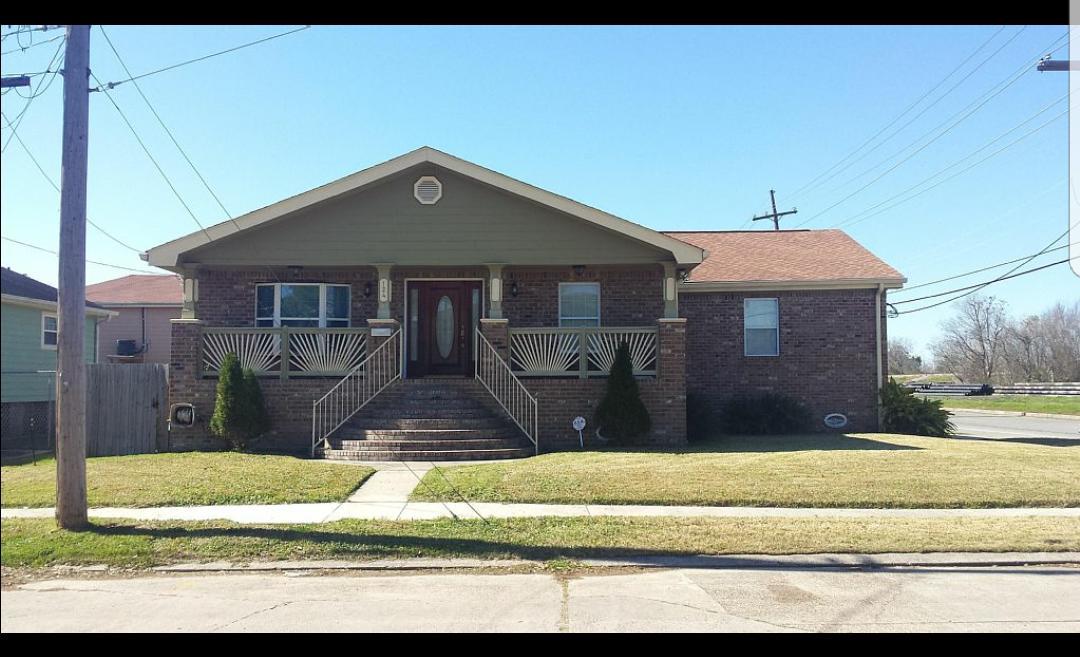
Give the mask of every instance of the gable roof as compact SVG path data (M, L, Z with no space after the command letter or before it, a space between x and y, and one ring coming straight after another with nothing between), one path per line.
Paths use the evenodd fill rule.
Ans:
M25 302L21 305L31 305L38 307L55 309L58 297L58 289L19 273L3 266L0 270L0 293L5 301L17 303ZM87 312L100 315L111 315L115 314L92 302L86 302Z
M841 230L820 230L670 232L664 233L705 249L708 257L690 272L683 289L692 290L782 287L820 288L827 287L875 287L879 284L894 288L899 287L906 281L902 274L877 257Z
M183 292L181 279L176 274L156 275L146 275L132 274L86 287L87 299L105 306L119 305L142 306L181 306L183 301Z
M706 257L701 248L570 199L522 182L502 174L429 147L425 146L382 163L236 218L152 248L143 256L151 265L172 269L181 265L180 258L187 251L252 228L369 185L421 164L432 164L560 211L582 220L672 253L676 263L695 266Z

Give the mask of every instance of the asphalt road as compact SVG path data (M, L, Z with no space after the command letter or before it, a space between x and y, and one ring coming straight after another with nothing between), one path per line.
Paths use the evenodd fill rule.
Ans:
M1037 567L960 568L942 567L871 570L826 569L652 570L627 574L590 574L581 578L544 574L423 574L302 576L247 574L53 580L30 583L0 592L2 631L274 631L574 631L762 631L766 632L849 631L1037 631L1080 632L1080 569Z
M952 420L957 427L957 436L989 439L1010 440L1020 442L1036 442L1046 444L1052 444L1080 446L1080 419L1041 418L1039 417L978 414L970 411L955 410Z

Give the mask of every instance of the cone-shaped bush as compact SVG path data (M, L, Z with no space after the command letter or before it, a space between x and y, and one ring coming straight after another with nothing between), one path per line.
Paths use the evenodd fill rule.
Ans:
M260 385L257 378L251 369L244 369L242 382L241 415L241 424L245 438L245 444L266 433L269 429L269 417L265 407Z
M231 448L236 449L242 447L243 440L240 429L242 420L241 402L243 382L243 375L238 358L234 353L228 353L222 361L219 371L214 411L210 421L210 429L211 433L225 440Z
M595 422L604 437L622 443L628 443L647 434L651 428L651 419L645 406L641 399L637 383L633 376L632 362L627 342L622 342L617 351L608 377L606 393L595 411Z

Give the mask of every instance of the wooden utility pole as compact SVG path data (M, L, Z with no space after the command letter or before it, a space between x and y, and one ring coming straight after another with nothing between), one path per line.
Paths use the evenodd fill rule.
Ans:
M797 213L796 207L791 210L779 213L777 212L775 196L775 190L770 190L772 205L772 212L762 215L754 216L751 221L756 221L764 219L770 219L773 221L775 230L780 230L779 225L779 221L780 217Z
M59 242L56 441L57 482L56 519L62 529L82 529L88 525L86 475L86 369L84 356L85 304L85 255L88 147L89 67L89 25L68 26L64 71L60 238Z

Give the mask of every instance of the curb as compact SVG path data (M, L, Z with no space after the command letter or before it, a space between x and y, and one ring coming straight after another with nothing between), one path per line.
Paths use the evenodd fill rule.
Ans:
M914 567L1009 567L1032 566L1080 566L1080 552L1045 553L907 553L851 554L834 553L793 555L714 555L634 556L593 559L566 559L571 563L594 568L705 568L730 570L791 568L795 569L838 568L872 569ZM368 561L281 561L236 563L228 562L186 563L152 567L149 571L159 573L259 573L337 571L372 571L399 572L423 570L467 570L529 567L544 568L549 561L529 559L393 559ZM93 565L71 567L64 569L76 572L108 572L108 567Z
M954 413L970 413L978 415L999 416L1024 417L1030 417L1052 419L1063 419L1074 420L1080 423L1080 416L1063 414L1039 413L1035 413L1019 411L1007 411L943 407L943 409Z

